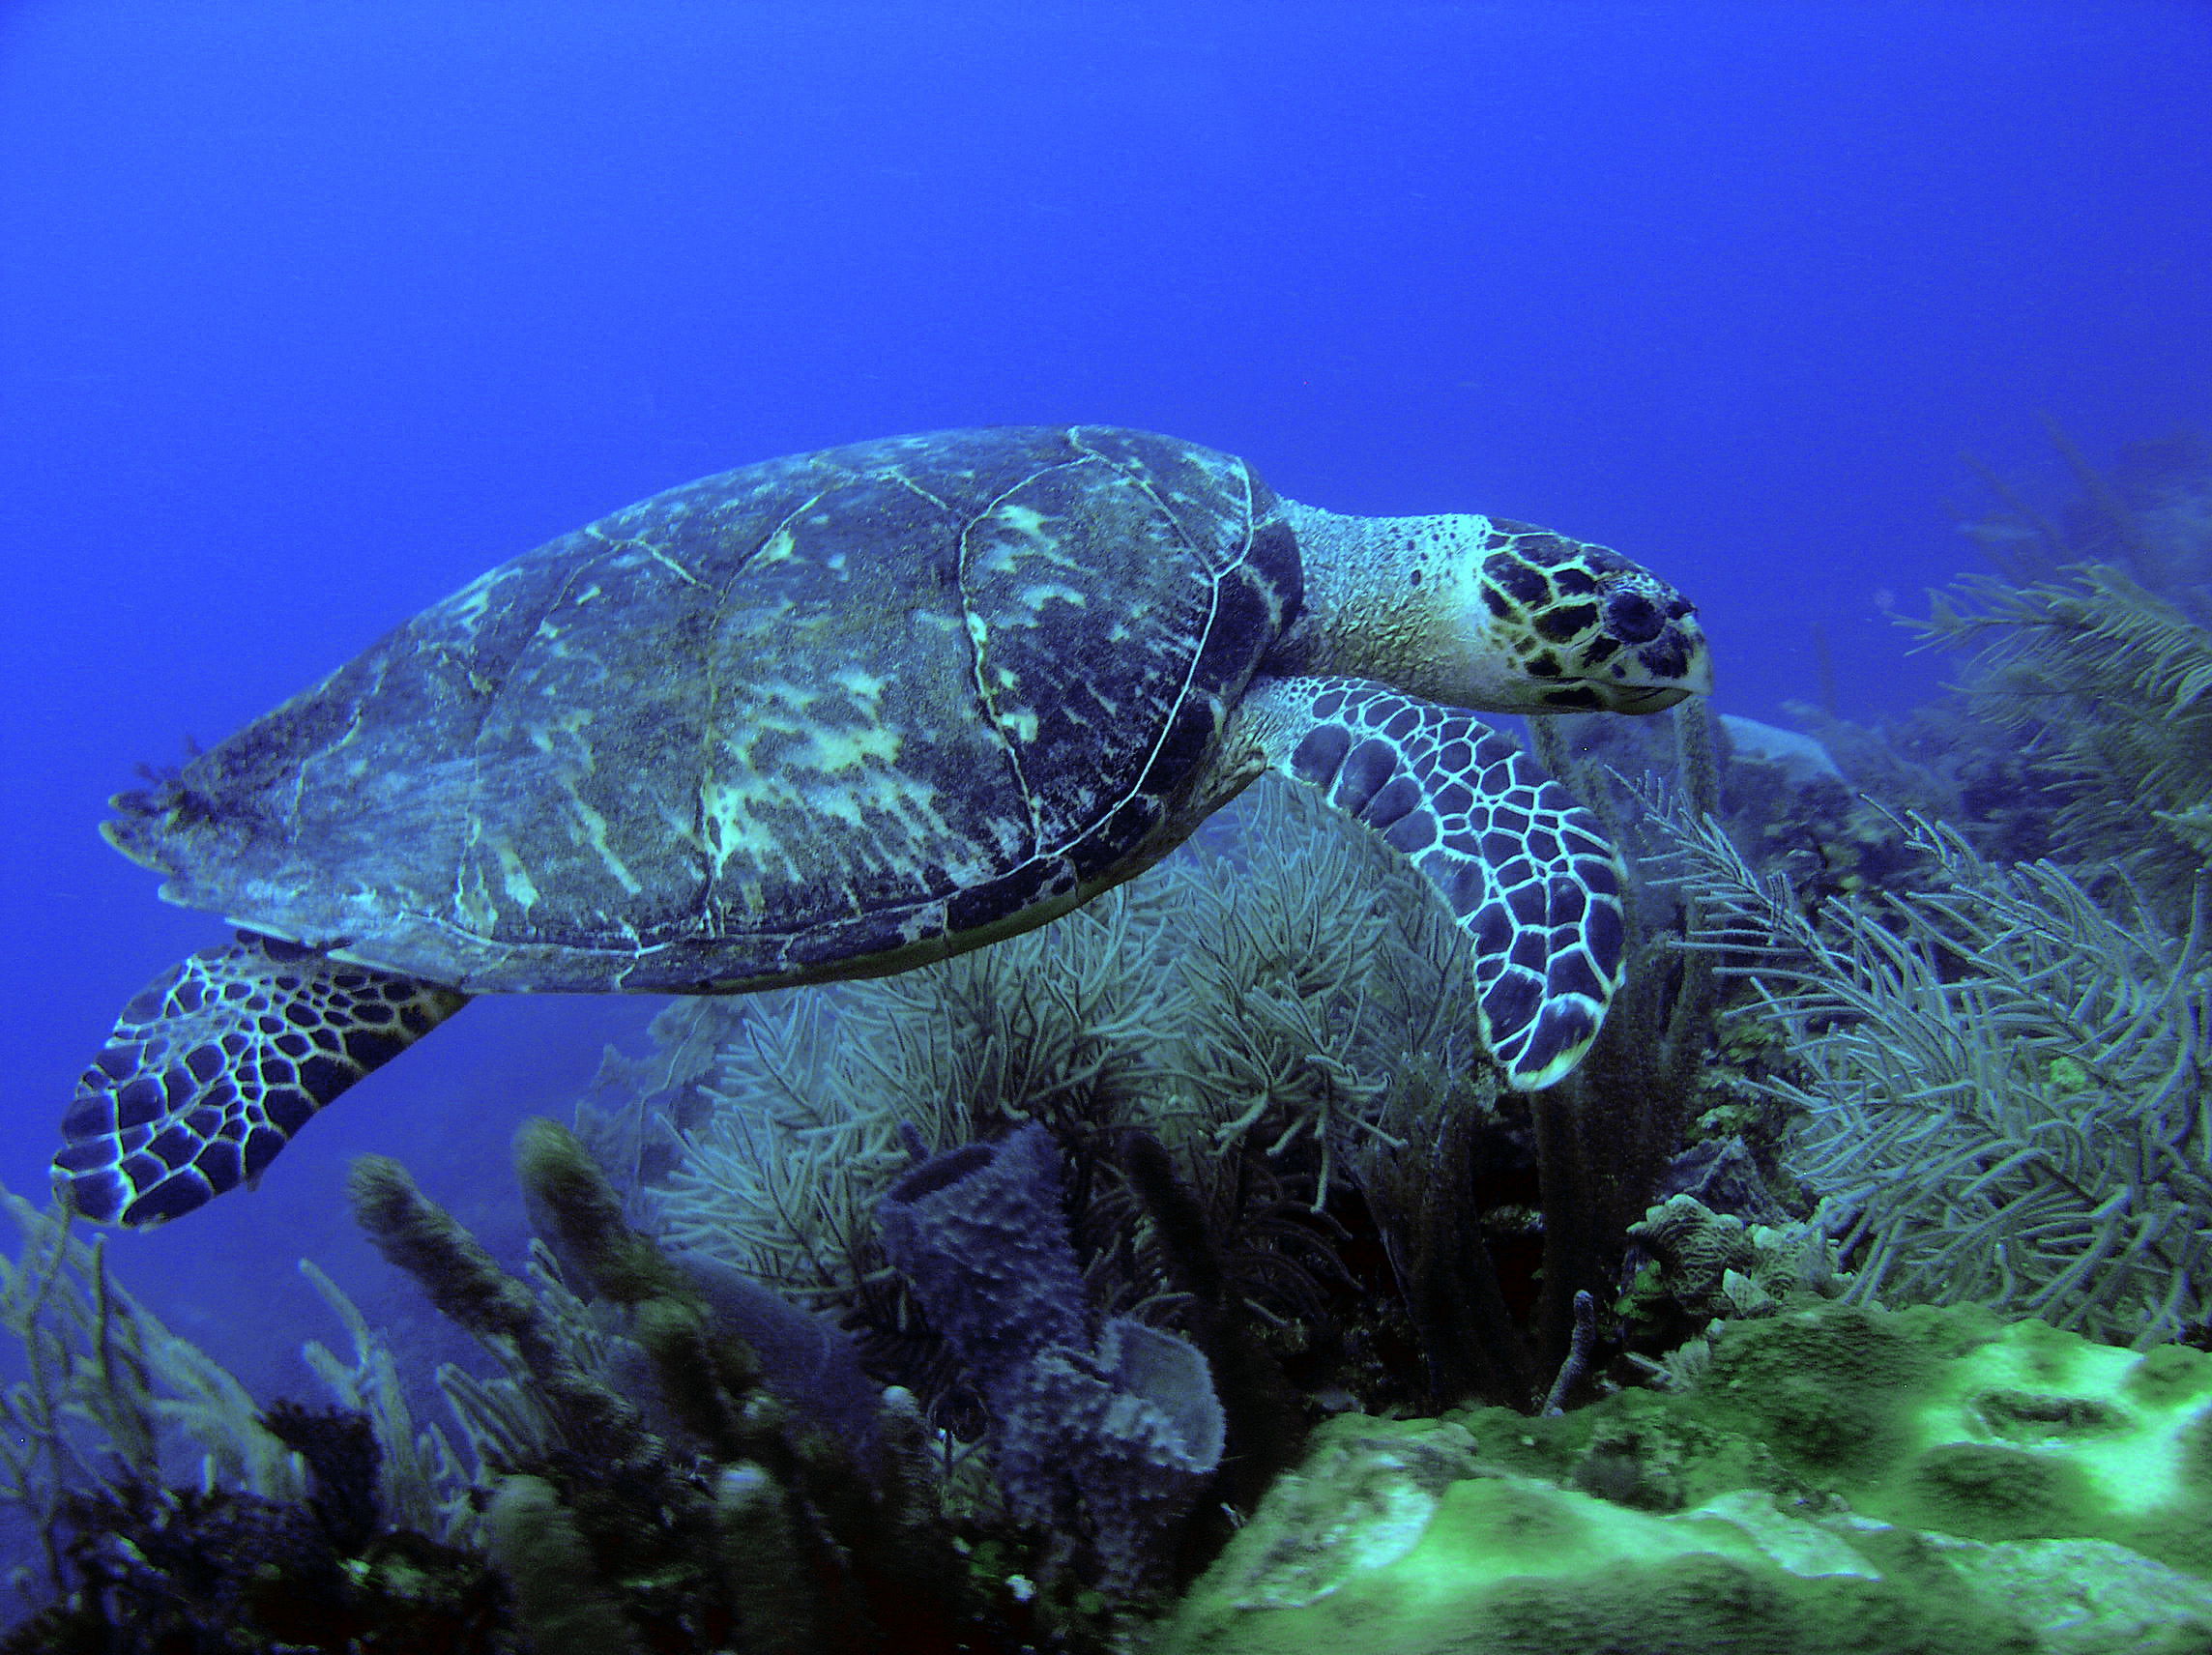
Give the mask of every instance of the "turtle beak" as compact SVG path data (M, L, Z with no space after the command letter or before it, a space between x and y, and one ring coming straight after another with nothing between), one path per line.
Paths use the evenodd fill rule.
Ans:
M1689 698L1695 692L1688 688L1676 686L1641 686L1615 692L1612 710L1622 713L1638 715L1663 711Z

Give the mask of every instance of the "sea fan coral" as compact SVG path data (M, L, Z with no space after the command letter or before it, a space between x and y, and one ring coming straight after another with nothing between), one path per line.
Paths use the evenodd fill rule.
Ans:
M1938 594L1923 630L1934 641L1973 651L1962 686L1977 713L2031 745L2044 780L2067 800L2055 817L2055 830L2075 857L2118 857L2173 910L2185 905L2193 873L2212 853L2212 629L2114 566L2085 565L2067 568L2055 579L2019 588L1985 576L1962 582L1952 595Z
M875 1205L912 1159L1040 1120L1073 1157L1078 1236L1101 1311L1127 1309L1167 1286L1164 1271L1144 1260L1138 1206L1122 1188L1114 1146L1133 1128L1157 1140L1208 1216L1239 1292L1278 1321L1310 1311L1314 1272L1328 1270L1324 1207L1341 1181L1380 1188L1393 1161L1441 1115L1484 1113L1480 1049L1462 944L1433 894L1374 837L1331 821L1303 789L1262 787L1225 849L1187 853L1043 930L894 978L759 1000L747 1007L680 1004L655 1025L662 1046L702 1052L695 1091L711 1104L664 1188L642 1197L674 1245L723 1258L800 1301L829 1306L884 1334L915 1320L875 1240Z
M1953 829L1917 818L1904 827L1932 870L1921 890L1885 899L1836 897L1808 918L1782 879L1758 877L1716 826L1678 809L1656 814L1674 841L1681 880L1706 907L1699 945L1727 952L1787 1039L1803 1078L1761 1083L1803 1113L1790 1164L1840 1211L1841 1253L1856 1277L1843 1296L1987 1304L2138 1349L2203 1330L2212 1269L2212 964L2206 960L2208 886L2198 880L2186 933L2171 933L2123 879L2106 879L2094 897L2079 876L2048 861L2010 866L1986 861Z

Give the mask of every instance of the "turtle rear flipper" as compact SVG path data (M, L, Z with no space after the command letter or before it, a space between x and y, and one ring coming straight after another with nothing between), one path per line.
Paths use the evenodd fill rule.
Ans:
M180 1215L259 1174L317 1110L458 1010L470 997L440 986L355 965L251 933L240 932L234 944L189 955L127 1004L100 1056L82 1076L63 1124L65 1146L53 1160L57 1195L95 1221L149 1226Z
M1287 677L1256 681L1240 709L1244 736L1266 765L1320 789L1334 806L1376 830L1432 882L1472 944L1480 1028L1510 1087L1527 1091L1553 1084L1572 1070L1593 1040L1624 972L1623 870L1594 821L1510 741L1473 715L1358 679Z

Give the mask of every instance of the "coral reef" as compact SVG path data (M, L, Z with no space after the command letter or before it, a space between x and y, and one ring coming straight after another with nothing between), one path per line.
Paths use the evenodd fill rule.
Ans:
M2028 1322L2004 1325L1980 1310L1877 1313L1834 1306L1727 1325L1700 1380L1682 1390L1627 1392L1560 1417L1532 1419L1492 1408L1400 1422L1347 1415L1321 1428L1306 1463L1280 1480L1155 1645L1165 1655L1384 1647L1410 1655L1537 1655L1595 1647L1631 1655L1714 1648L1891 1655L1935 1648L2029 1655L2183 1655L2212 1640L2212 1478L2200 1446L2212 1430L2212 1359L2173 1346L2140 1356Z
M362 1651L392 1655L434 1648L459 1655L522 1655L506 1611L507 1588L480 1554L405 1530L342 1532L331 1526L323 1504L276 1501L234 1491L158 1487L132 1479L102 1495L73 1494L62 1502L71 1590L0 1640L9 1655L99 1649L104 1655L226 1655L233 1651L284 1655L297 1650ZM365 1489L318 1484L318 1495L368 1509Z
M2032 586L2071 565L2097 562L2118 566L2136 580L2203 609L2212 604L2212 437L2190 429L2125 447L2106 469L2094 465L2055 421L2045 420L2046 434L2075 484L2076 496L2051 511L2038 507L2020 489L1985 466L1970 461L2000 508L1991 513L1954 510L1961 532L1975 541L2001 578L2017 586Z
M1965 577L1934 597L1926 620L1901 618L1924 642L1960 657L1953 690L1902 717L1870 727L1846 722L1831 709L1794 708L1850 782L1895 812L1941 820L1996 861L2055 860L2076 870L2116 864L2150 896L2169 925L2184 925L2195 871L2212 852L2212 769L2203 762L2212 729L2212 440L2191 434L2134 446L2099 471L2054 424L2050 436L2078 487L2074 500L2047 510L1994 475L1984 475L2002 508L1961 519L1996 572ZM1854 831L1880 829L1854 809Z
M1625 1240L1673 1151L1709 1031L1702 965L1646 937L1633 989L1580 1080L1550 1100L1500 1097L1479 1051L1461 944L1433 897L1373 837L1335 821L1301 789L1261 786L1194 849L1046 930L895 978L740 1006L680 1005L657 1022L655 1057L616 1060L578 1127L619 1179L644 1141L683 1146L671 1174L625 1189L631 1210L674 1246L711 1254L845 1325L873 1370L914 1387L941 1422L974 1437L982 1418L939 1330L886 1263L871 1219L876 1202L908 1166L908 1136L927 1154L994 1141L1033 1120L1049 1128L1062 1157L1077 1263L1101 1316L1171 1294L1151 1323L1205 1340L1232 1417L1265 1437L1263 1392L1282 1396L1284 1364L1307 1390L1350 1389L1369 1406L1441 1405L1473 1396L1532 1407L1568 1350L1576 1291L1610 1303ZM639 1073L659 1101L607 1105ZM1150 1144L1148 1196L1122 1149ZM1541 1303L1528 1298L1542 1249Z
M0 1193L22 1240L15 1258L0 1260L0 1321L24 1350L24 1376L0 1397L8 1427L0 1437L0 1494L24 1510L49 1543L49 1567L61 1583L52 1550L60 1504L73 1494L116 1490L131 1482L160 1486L166 1471L189 1455L207 1459L211 1482L276 1502L304 1496L306 1475L234 1377L166 1326L107 1273L103 1241L79 1236L65 1214Z
M2052 579L2019 588L1986 576L1962 582L1952 595L1938 594L1924 631L1931 639L1970 653L1959 690L1971 714L2034 756L2032 780L2055 798L2049 833L2070 861L2115 860L2161 900L2169 915L2186 910L2194 873L2212 851L2212 630L2117 566L2089 564L2066 568ZM2202 573L2212 577L2212 536L2206 536Z
M354 1168L356 1211L381 1250L487 1349L500 1372L489 1379L448 1366L438 1376L473 1462L465 1467L436 1428L416 1429L391 1352L343 1293L308 1267L354 1338L351 1362L313 1343L306 1354L340 1401L335 1408L278 1402L260 1411L235 1380L110 1282L99 1247L72 1235L68 1216L12 1203L25 1244L0 1280L0 1308L24 1348L28 1374L9 1390L8 1495L44 1544L51 1595L1 1643L12 1655L99 1649L112 1655L251 1655L292 1652L615 1655L726 1647L815 1654L1009 1650L1036 1638L1015 1590L970 1568L940 1510L937 1446L910 1395L878 1392L860 1441L849 1445L774 1392L838 1367L833 1342L787 1337L767 1365L684 1270L623 1223L615 1195L571 1137L542 1121L524 1135L519 1161L531 1195L571 1266L536 1245L527 1280L510 1275L391 1160L367 1156ZM793 1325L746 1297L741 1321L789 1335ZM1048 1640L1072 1652L1095 1643L1078 1622ZM590 1304L566 1285L571 1268L600 1295Z
M1808 713L1809 735L1732 718L1540 720L1534 745L1636 861L1629 981L1587 1060L1547 1093L1501 1092L1476 1038L1462 939L1403 859L1298 789L1263 784L1161 866L1040 931L892 978L668 1007L643 1056L610 1055L570 1133L541 1120L520 1136L516 1165L539 1237L521 1260L497 1260L389 1159L356 1165L356 1212L377 1245L484 1354L435 1372L450 1422L420 1422L385 1336L309 1264L350 1345L305 1351L335 1407L256 1402L125 1292L63 1217L10 1201L24 1243L0 1268L0 1321L25 1351L0 1447L0 1492L44 1548L44 1603L0 1650L789 1653L1419 1649L2197 1651L2212 1642L2212 1361L2168 1342L2212 1343L2212 445L2173 443L2097 473L2059 438L2081 499L1974 524L2000 571L1939 597L1923 635L1961 656L1958 689L1886 727Z
M1691 1195L1678 1192L1651 1208L1628 1235L1651 1257L1629 1286L1621 1310L1630 1319L1649 1317L1653 1298L1697 1321L1764 1315L1804 1298L1840 1296L1853 1279L1837 1268L1834 1244L1819 1226L1793 1221L1779 1226L1749 1224L1733 1213L1716 1213Z
M1348 1227L1406 1253L1391 1192L1420 1179L1437 1131L1493 1124L1460 942L1432 894L1371 836L1336 825L1297 788L1266 788L1241 835L1208 834L1216 849L1186 854L1042 931L902 976L737 1006L680 1004L655 1026L663 1052L691 1054L692 1074L656 1069L662 1096L711 1100L689 1126L663 1115L685 1147L671 1176L627 1195L672 1245L716 1256L795 1300L829 1311L856 1335L871 1367L913 1387L944 1421L973 1435L976 1400L882 1250L875 1205L910 1166L909 1136L925 1155L1000 1139L1033 1120L1049 1128L1064 1165L1069 1225L1091 1304L1105 1317L1169 1293L1162 1324L1190 1336L1210 1317L1209 1360L1226 1352L1256 1387L1280 1386L1262 1351L1298 1361L1333 1340L1331 1307L1358 1294L1344 1261ZM602 1124L617 1114L596 1100L587 1139L619 1168L623 1145L652 1132ZM1125 1151L1141 1140L1147 1172L1139 1176ZM1494 1153L1521 1155L1498 1124ZM1241 877L1224 882L1217 863L1234 858Z

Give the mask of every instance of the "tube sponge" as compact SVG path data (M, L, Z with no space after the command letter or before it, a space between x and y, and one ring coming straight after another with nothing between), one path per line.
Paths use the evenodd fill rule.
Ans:
M569 1446L594 1454L617 1454L642 1435L643 1424L631 1405L577 1367L530 1291L502 1270L467 1229L423 1194L398 1161L372 1154L355 1159L349 1175L349 1194L357 1220L384 1258L415 1278L441 1312L482 1340L508 1339L537 1380Z
M618 1303L635 1305L655 1298L695 1300L691 1286L653 1243L631 1230L623 1217L621 1201L576 1136L549 1118L532 1118L519 1128L515 1142L517 1175L539 1228L556 1236L584 1266L597 1291Z
M1109 1320L1093 1347L1080 1271L1068 1234L1056 1146L1047 1128L1033 1122L996 1144L970 1145L930 1158L896 1184L879 1207L886 1252L914 1287L930 1324L944 1336L992 1408L994 1466L1018 1520L1081 1537L1101 1589L1121 1599L1141 1596L1163 1583L1178 1525L1220 1465L1225 1437L1224 1416L1205 1355L1185 1339L1126 1318Z
M1089 1346L1083 1280L1068 1236L1056 1144L1046 1127L1033 1122L995 1144L972 1144L933 1156L899 1179L878 1207L882 1238L888 1259L912 1283L930 1325L943 1336L985 1396L994 1395L1023 1363L1050 1345Z
M1201 1494L1219 1465L1225 1440L1224 1417L1204 1354L1183 1338L1124 1317L1108 1321L1093 1351L1055 1346L1031 1360L1005 1391L996 1442L996 1469L1016 1517L1026 1523L1086 1531L1101 1589L1118 1598L1143 1595L1161 1585L1171 1549L1161 1544Z

